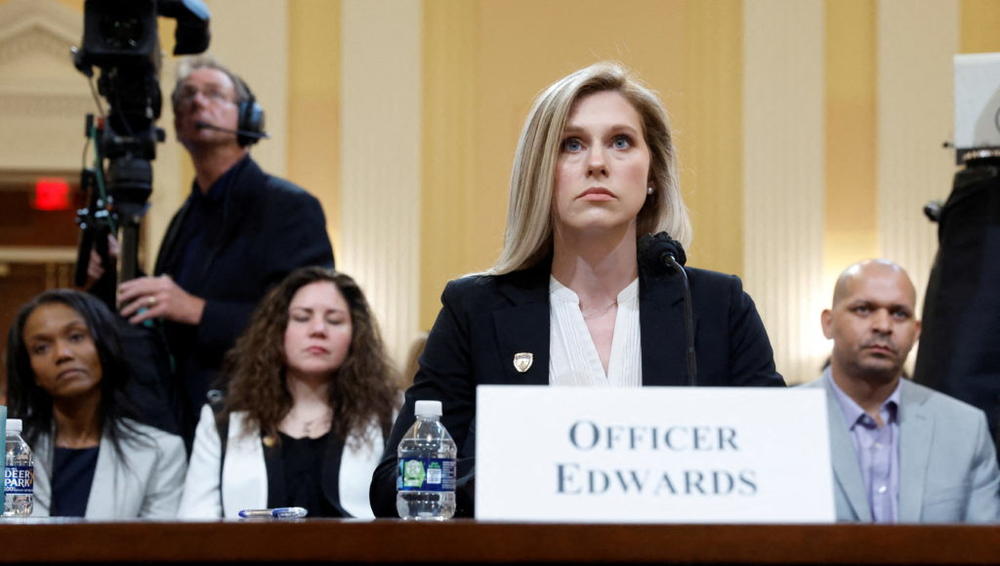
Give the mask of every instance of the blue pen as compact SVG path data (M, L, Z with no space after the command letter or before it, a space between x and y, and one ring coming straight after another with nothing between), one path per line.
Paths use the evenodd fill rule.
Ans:
M281 507L272 509L250 509L242 510L238 513L241 518L277 518L281 519L288 518L303 518L307 516L308 512L305 508L299 507Z

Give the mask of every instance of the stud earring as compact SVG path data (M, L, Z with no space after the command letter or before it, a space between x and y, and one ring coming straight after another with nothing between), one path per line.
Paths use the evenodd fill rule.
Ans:
M653 195L654 191L654 188L651 186L650 185L647 189L647 195Z

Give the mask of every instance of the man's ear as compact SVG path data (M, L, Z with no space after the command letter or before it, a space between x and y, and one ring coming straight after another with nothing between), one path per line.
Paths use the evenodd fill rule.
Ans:
M824 336L828 339L833 339L832 332L833 314L830 309L824 309L821 315L821 323L823 331Z

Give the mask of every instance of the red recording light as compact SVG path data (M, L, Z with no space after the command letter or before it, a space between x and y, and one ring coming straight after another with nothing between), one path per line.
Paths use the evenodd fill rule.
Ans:
M70 198L69 200L70 188L68 183L65 179L59 178L40 178L36 181L34 198L31 206L37 210L50 211L65 210L70 208Z

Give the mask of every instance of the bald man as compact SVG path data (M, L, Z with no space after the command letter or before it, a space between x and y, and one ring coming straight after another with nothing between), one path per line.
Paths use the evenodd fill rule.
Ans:
M831 308L822 311L822 325L825 336L834 341L831 362L821 378L805 386L826 389L838 520L885 523L1000 522L1000 474L983 411L902 378L904 361L920 333L920 323L915 317L916 290L904 269L887 260L869 260L848 267L837 280Z

